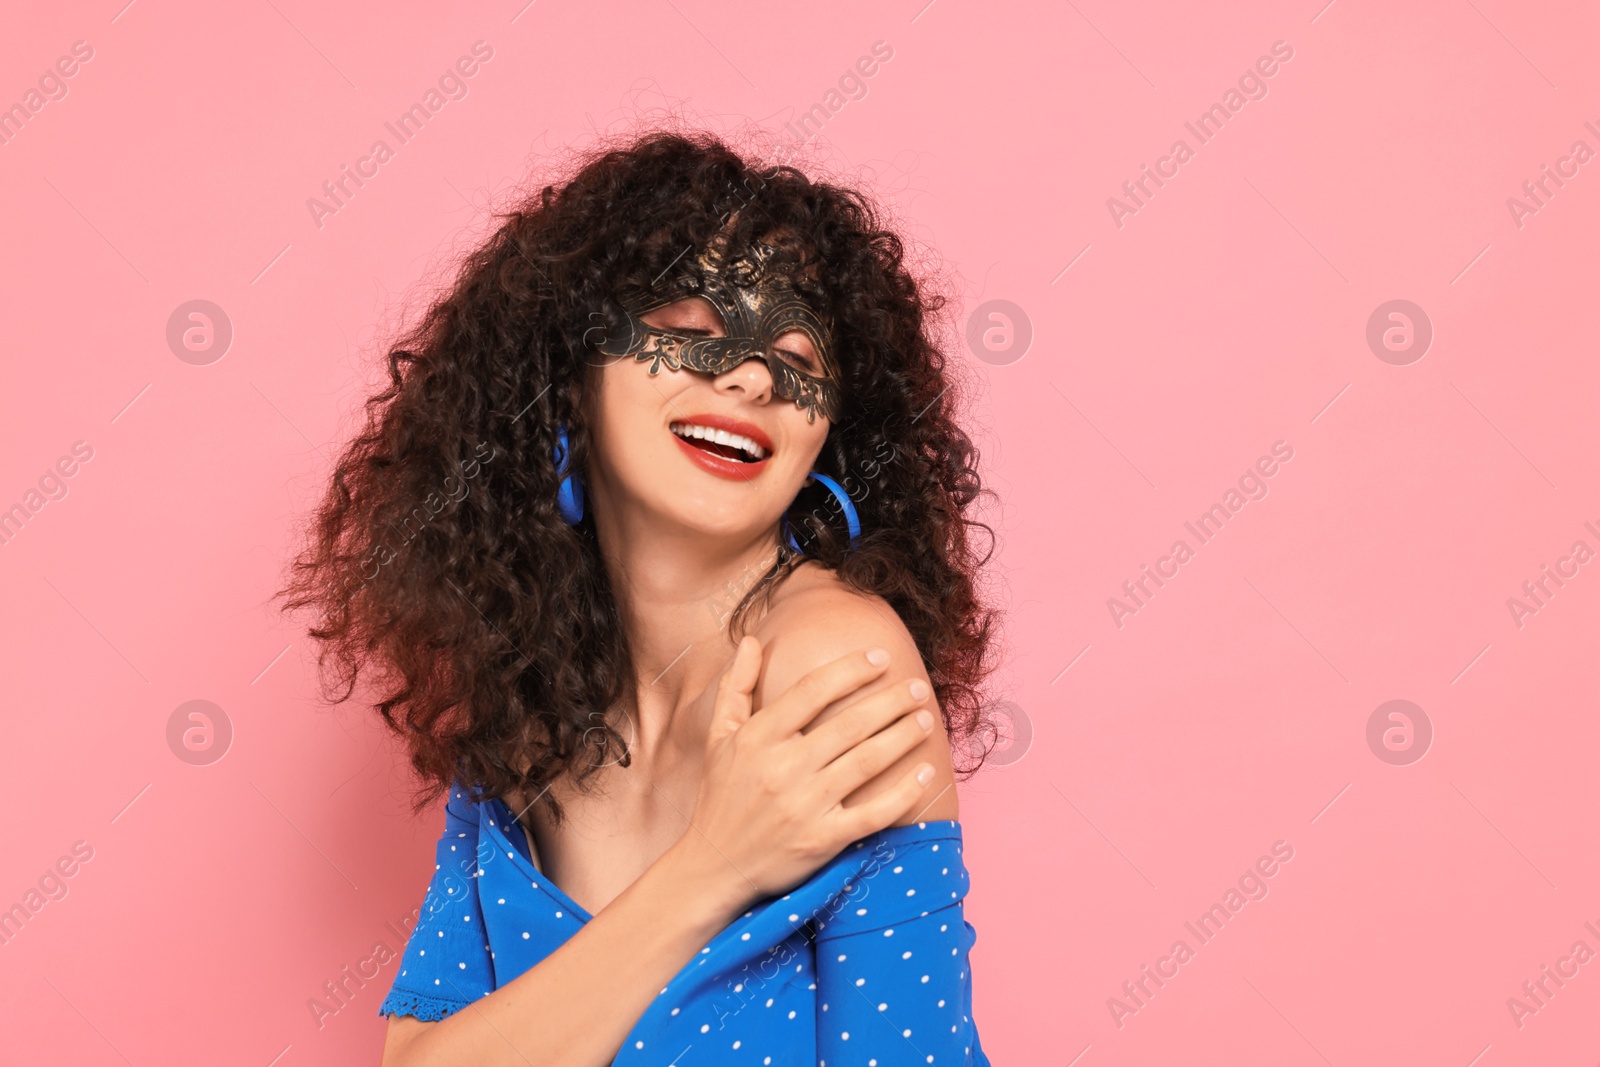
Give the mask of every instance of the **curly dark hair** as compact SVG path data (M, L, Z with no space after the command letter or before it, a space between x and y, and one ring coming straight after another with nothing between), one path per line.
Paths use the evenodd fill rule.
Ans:
M783 550L727 619L736 636L749 609L810 557L854 588L886 599L916 639L952 740L978 762L957 772L970 777L985 755L969 743L991 728L978 684L988 673L997 614L980 597L979 570L994 552L993 530L965 514L981 494L976 448L952 415L964 392L932 339L946 300L907 271L904 246L863 193L812 180L791 165L753 165L711 134L656 130L580 155L570 178L522 199L461 265L454 283L387 353L388 387L366 401L367 424L338 460L284 589L288 609L315 605L324 695L349 699L365 663L384 681L375 709L406 746L420 785L413 802L419 812L457 780L493 796L538 794L563 775L580 784L615 751L626 766L627 743L600 714L626 696L634 675L629 647L590 517L570 527L557 512L557 428L569 427L572 469L582 471L589 446L580 400L592 383L601 331L624 328L619 295L646 287L724 229L734 258L757 239L780 245L793 284L831 321L842 374L843 409L827 435L817 466L843 483L858 507L864 532L853 549L829 514L828 495L813 484L801 492L787 515L807 557ZM975 526L989 535L981 557L969 534Z

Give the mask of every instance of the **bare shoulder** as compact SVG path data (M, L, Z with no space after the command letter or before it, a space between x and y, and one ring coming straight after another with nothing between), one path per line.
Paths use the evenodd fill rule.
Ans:
M842 656L876 646L888 650L891 664L881 679L819 713L812 726L839 714L848 714L850 704L859 697L892 685L904 685L913 679L930 680L916 643L902 620L884 599L854 590L826 568L802 565L778 590L769 609L751 630L764 646L764 664L752 698L757 709L789 688L811 670ZM950 751L942 714L930 700L929 709L935 712L935 727L919 746L845 800L848 806L890 786L920 762L929 762L936 770L919 803L898 823L960 818Z
M814 565L800 567L777 591L769 608L752 630L769 654L763 673L763 682L779 681L778 693L809 670L839 656L876 645L886 648L892 656L890 673L906 678L927 677L921 657L906 625L883 598L856 591L830 570Z

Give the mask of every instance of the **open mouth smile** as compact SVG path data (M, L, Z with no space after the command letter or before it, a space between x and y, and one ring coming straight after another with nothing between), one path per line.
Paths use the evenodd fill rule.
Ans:
M690 423L674 422L670 427L672 432L696 446L724 457L744 462L755 462L766 458L769 452L748 437Z
M773 449L772 443L759 428L721 416L707 415L672 421L669 428L688 457L710 473L734 480L748 480L754 478L764 469Z

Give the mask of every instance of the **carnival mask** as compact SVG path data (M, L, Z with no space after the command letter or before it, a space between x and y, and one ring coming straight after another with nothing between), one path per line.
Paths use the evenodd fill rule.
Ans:
M750 359L760 359L769 369L775 394L798 405L813 423L818 412L836 422L840 405L839 376L828 329L789 281L768 271L767 264L777 250L773 246L757 244L744 256L728 264L714 245L698 256L699 272L685 271L658 289L624 296L621 300L629 327L625 338L608 337L597 348L606 355L651 362L649 373L655 376L663 363L672 371L685 369L718 376ZM704 298L718 311L727 330L725 337L694 337L647 324L639 316L691 296ZM802 365L801 358L776 347L777 339L795 330L807 336L819 358L821 374Z

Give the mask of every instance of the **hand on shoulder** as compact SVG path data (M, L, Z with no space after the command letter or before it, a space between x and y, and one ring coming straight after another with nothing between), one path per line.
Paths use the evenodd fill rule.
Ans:
M824 709L807 728L807 732L836 715L850 713L851 702L879 689L907 684L916 678L932 685L915 642L904 623L884 599L856 592L830 571L809 566L791 576L769 610L751 630L765 648L764 663L752 697L757 714L766 701L780 695L811 670L848 653L878 646L890 652L890 666L882 677L851 696ZM935 717L935 726L923 742L844 800L847 808L886 789L920 762L929 762L936 770L918 803L894 825L959 818L958 800L947 733L941 710L931 697L924 705Z

